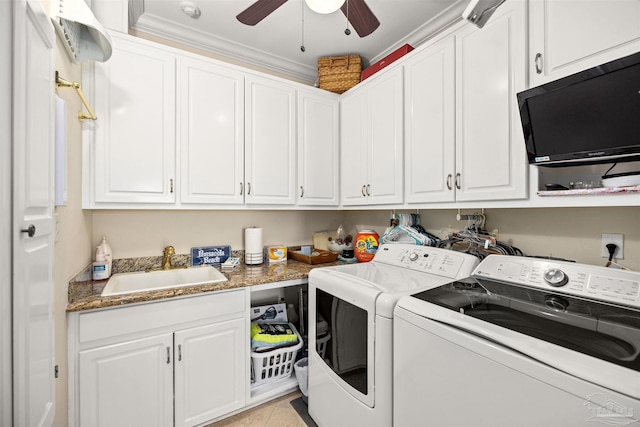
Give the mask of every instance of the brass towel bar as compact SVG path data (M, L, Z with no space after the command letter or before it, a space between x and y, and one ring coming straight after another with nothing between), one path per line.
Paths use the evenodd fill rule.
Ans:
M78 114L78 119L81 121L86 119L97 120L97 118L94 113L92 109L88 103L81 89L80 83L76 82L71 82L64 79L59 76L58 71L56 71L55 76L56 88L63 87L70 87L76 90L77 93L88 112L88 114L81 111Z

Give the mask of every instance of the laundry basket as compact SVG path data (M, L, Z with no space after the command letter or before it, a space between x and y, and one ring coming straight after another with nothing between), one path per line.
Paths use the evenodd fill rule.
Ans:
M327 343L331 336L329 332L325 336L316 339L316 351L320 357L324 359L324 355L325 357Z
M294 365L298 352L303 346L303 339L293 325L289 323L290 326L296 334L298 338L298 342L296 345L285 347L263 352L251 352L252 366L252 373L254 384L255 385L271 382L290 377L294 371Z

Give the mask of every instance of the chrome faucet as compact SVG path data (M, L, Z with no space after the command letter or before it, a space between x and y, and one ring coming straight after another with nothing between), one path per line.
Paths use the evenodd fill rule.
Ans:
M171 260L171 256L175 254L175 250L173 246L169 246L165 247L163 252L162 269L164 270L168 270L172 269Z

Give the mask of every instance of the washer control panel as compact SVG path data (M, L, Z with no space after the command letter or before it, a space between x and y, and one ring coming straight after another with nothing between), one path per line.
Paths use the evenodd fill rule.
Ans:
M432 274L453 279L461 277L469 277L479 263L478 258L472 255L439 248L424 246L419 246L408 244L388 244L380 246L372 262L388 264L413 270Z
M540 259L499 255L491 255L483 260L473 273L473 277L480 279L486 279L538 288L580 297L600 300L640 308L640 273L590 265Z

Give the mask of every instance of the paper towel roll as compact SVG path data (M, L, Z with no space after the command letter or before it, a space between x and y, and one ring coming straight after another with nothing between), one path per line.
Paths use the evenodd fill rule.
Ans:
M262 258L263 252L262 233L263 229L254 227L252 228L245 228L245 240L244 244L245 250L245 264L260 264L263 260Z

